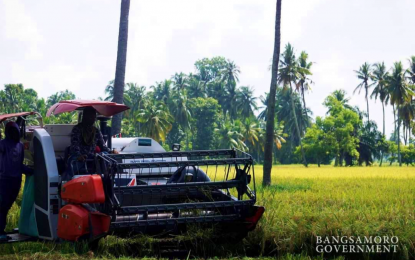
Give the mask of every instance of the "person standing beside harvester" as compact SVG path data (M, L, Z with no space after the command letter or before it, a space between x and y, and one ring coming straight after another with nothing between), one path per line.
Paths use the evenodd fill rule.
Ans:
M30 168L23 164L24 158L24 147L20 140L20 133L18 125L14 122L8 122L5 128L5 139L0 141L0 241L8 240L9 239L4 230L6 226L7 216L8 212L16 199L20 190L22 178L22 173L29 174L33 174L33 169Z

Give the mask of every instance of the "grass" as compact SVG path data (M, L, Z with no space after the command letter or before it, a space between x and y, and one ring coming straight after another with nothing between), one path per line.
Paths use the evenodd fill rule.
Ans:
M89 252L83 256L75 255L48 254L41 254L37 253L33 255L21 254L13 257L7 256L0 256L0 260L18 259L21 260L47 260L51 259L60 260L112 260L116 259L121 260L131 260L135 259L146 260L163 260L163 258L151 258L145 257L141 258L119 257L121 258L107 257L97 257L91 252ZM289 254L284 256L276 258L267 257L255 258L250 258L246 257L240 258L209 258L215 260L220 260L224 259L229 260L229 259L236 260L252 260L256 259L263 260L321 260L325 258L321 257L311 257L304 255L295 255ZM344 260L344 257L337 257L333 260Z
M230 249L223 247L223 257L236 256L243 256L247 254L280 256L284 259L322 259L315 251L316 236L397 236L399 240L399 252L385 257L392 259L415 259L415 169L411 167L351 167L337 168L330 166L317 167L313 165L308 168L297 165L292 166L274 166L272 172L272 185L266 188L262 188L262 166L255 166L258 200L258 205L265 205L266 212L255 231L251 232L237 250ZM0 256L14 256L18 259L46 259L45 256L58 254L60 258L65 257L79 259L90 258L91 253L96 257L127 257L151 255L153 240L143 237L124 239L109 237L100 242L98 249L94 254L80 244L77 249L74 245L35 242L10 245L3 245L0 249ZM8 228L17 226L19 206L17 202L9 215ZM367 259L379 257L379 255L344 255L347 257ZM212 168L208 170L210 176L216 174ZM341 257L334 255L326 255L323 257Z
M297 166L280 166L273 168L272 181L274 185L265 189L259 187L258 192L260 196L258 203L263 205L267 208L267 212L259 226L257 234L262 230L261 236L256 237L254 232L251 237L253 243L260 243L265 252L277 249L279 253L307 251L310 255L316 252L314 248L316 236L330 236L334 235L359 236L394 235L398 236L401 244L400 259L415 257L415 172L413 167L366 167L336 168L329 166L320 168L312 166L307 169ZM261 167L257 167L255 172L261 172ZM261 184L261 176L256 178ZM258 242L253 242L256 238Z

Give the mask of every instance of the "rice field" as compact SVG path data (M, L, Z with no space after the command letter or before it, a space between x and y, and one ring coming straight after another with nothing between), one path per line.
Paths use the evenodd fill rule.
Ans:
M290 252L306 252L311 255L316 254L315 248L316 236L398 236L400 243L400 253L395 255L395 259L415 259L415 169L411 167L369 167L335 168L331 166L321 167L312 166L307 169L300 166L279 166L273 168L272 180L274 184L269 188L259 190L259 204L265 205L267 213L260 224L260 228L249 238L252 242L256 239L261 245L264 251L278 250L279 253ZM260 166L255 172L262 173ZM257 176L258 181L261 182L261 177ZM255 236L262 232L261 236Z
M323 166L319 168L313 165L308 168L298 165L290 166L274 166L272 172L272 186L262 189L262 166L255 166L258 200L257 204L266 206L266 211L256 230L250 233L248 237L236 247L221 246L223 253L218 259L225 257L266 256L276 256L282 259L321 259L337 257L341 259L367 259L383 257L390 259L415 259L415 167L344 167ZM151 238L139 237L131 239L121 239L109 237L100 242L98 249L91 253L85 245L59 244L34 242L0 246L0 259L14 258L19 259L48 259L47 255L55 255L62 259L82 259L143 256L151 256L153 242ZM324 237L329 236L397 236L399 240L398 252L385 255L373 254L323 254L316 252L316 236ZM17 226L19 210L19 201L17 201L9 215L8 229ZM209 240L202 231L199 239L207 239L202 245L208 250ZM189 258L201 256L190 253ZM209 169L209 175L215 174Z

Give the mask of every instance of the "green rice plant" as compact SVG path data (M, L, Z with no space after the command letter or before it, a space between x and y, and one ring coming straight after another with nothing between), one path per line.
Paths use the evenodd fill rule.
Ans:
M388 259L415 259L415 172L412 167L340 167L324 166L319 168L313 165L307 168L299 165L285 166L274 166L272 170L272 185L266 188L262 187L262 166L258 165L255 168L257 188L257 204L265 206L266 211L255 230L249 233L241 244L244 250L239 247L233 248L225 244L217 245L218 257L266 255L278 256L282 259L321 259L329 257L344 257L333 255L319 255L315 249L317 236L397 236L399 240L399 249L397 253L389 255ZM157 239L145 236L129 238L120 238L109 236L99 243L98 249L94 252L95 256L104 258L146 256L157 256ZM77 250L71 243L56 244L51 242L32 242L0 246L0 256L13 256L38 255L40 260L46 254L57 254L69 257L81 257L88 253L88 247L79 246ZM178 243L185 243L192 241L202 252L211 250L208 243L212 243L211 231L195 228L184 234L173 238ZM16 202L8 216L8 230L18 226L19 206ZM377 258L372 254L361 254L359 255L344 255L350 259L358 258L363 259ZM211 167L207 171L209 176L226 169Z

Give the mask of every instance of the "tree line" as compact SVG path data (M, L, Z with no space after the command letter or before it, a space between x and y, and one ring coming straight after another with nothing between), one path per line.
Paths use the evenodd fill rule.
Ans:
M370 121L369 105L368 101L369 97L381 100L383 111L383 135L385 135L385 113L384 106L388 104L392 105L393 109L394 123L394 134L393 139L395 139L398 149L398 160L400 165L402 164L401 147L401 136L404 140L404 145L409 144L413 135L415 108L415 57L415 55L408 59L409 67L406 69L401 61L393 63L393 67L388 70L384 62L376 63L372 65L366 62L356 71L357 77L362 81L356 88L354 92L364 90L365 97L367 104L367 120ZM403 134L401 134L401 125L403 128ZM373 88L371 95L370 88Z
M395 63L390 72L386 70L384 63L370 65L366 62L356 73L361 82L355 91L364 90L365 97L380 99L383 105L392 104L395 118L395 130L390 138L386 138L383 124L383 132L379 131L375 122L369 120L369 108L367 103L367 112L349 105L347 94L344 90L333 91L323 102L328 111L326 117L317 117L314 123L311 117L313 112L306 106L306 94L314 84L311 78L313 62L309 61L308 54L304 51L297 57L294 48L288 43L281 55L278 71L277 82L278 86L275 97L275 111L273 141L273 162L282 164L303 163L330 164L333 160L335 165L371 165L375 159L382 165L384 158L392 162L415 164L415 154L413 143L414 125L413 121L414 109L415 57L410 58L410 67L406 70L400 62ZM121 136L141 136L150 137L158 141L168 150L175 143L180 143L185 150L197 150L235 148L251 153L260 164L264 162L265 130L268 112L268 93L256 99L251 86L239 86L240 69L234 62L223 57L213 57L195 61L195 73L176 73L169 78L147 87L134 83L126 83L123 95L124 103L131 108L123 114ZM45 99L39 98L35 90L29 88L25 89L22 84L7 84L0 92L0 112L5 113L33 110L45 115L48 108L61 100L78 98L68 90L56 93ZM45 123L74 123L78 119L73 114L66 113L44 119ZM105 97L96 99L107 100L114 100L114 81L110 81L105 88Z

